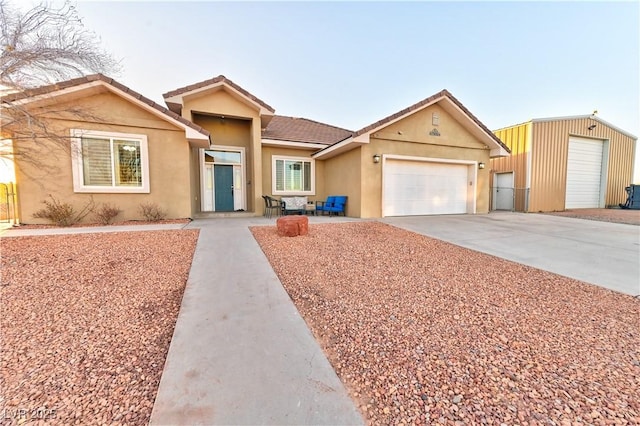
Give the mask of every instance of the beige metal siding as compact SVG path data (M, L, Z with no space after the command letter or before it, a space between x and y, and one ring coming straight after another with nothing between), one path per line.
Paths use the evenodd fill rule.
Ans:
M569 136L576 136L604 140L609 140L608 166L605 205L609 206L624 202L626 198L624 188L631 183L633 162L633 149L635 140L604 124L587 118L538 122L533 121L532 136L533 146L531 164L531 181L529 211L563 211L565 206L567 162ZM595 128L589 132L588 127L593 124L597 124Z
M528 157L531 151L531 122L515 126L498 130L494 132L507 146L511 151L511 155L507 157L496 158L491 160L492 183L491 186L495 187L495 173L508 172L514 172L515 208L516 211L526 211L526 199L528 190L527 177Z
M633 183L633 166L635 155L634 147L637 142L625 135L616 132L617 136L615 140L610 139L609 150L609 158L607 180L606 195L605 202L607 206L613 205L617 205L626 201L627 195L624 188Z

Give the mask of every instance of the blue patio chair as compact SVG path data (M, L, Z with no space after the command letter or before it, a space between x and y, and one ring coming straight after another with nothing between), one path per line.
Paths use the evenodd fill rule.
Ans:
M348 196L328 196L326 201L316 201L316 214L324 215L325 212L328 212L330 217L333 214L340 215L341 212L344 217L345 215L345 209Z

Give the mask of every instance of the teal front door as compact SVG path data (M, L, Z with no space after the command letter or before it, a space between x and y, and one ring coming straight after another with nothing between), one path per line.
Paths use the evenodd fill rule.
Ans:
M234 211L233 182L233 165L214 165L215 207L215 211L223 212Z

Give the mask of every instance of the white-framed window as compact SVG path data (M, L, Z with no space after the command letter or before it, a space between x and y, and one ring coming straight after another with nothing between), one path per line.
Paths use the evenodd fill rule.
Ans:
M315 195L315 161L309 158L299 157L272 156L272 190L273 194L286 195Z
M75 129L71 129L72 163L74 186L74 192L109 193L150 193L147 136L140 134L131 134Z

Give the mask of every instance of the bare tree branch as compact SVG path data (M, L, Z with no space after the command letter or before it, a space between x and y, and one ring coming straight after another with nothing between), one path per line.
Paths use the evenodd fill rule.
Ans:
M9 0L0 0L0 89L6 93L17 92L28 92L34 88L94 73L111 74L119 72L121 64L100 47L99 38L92 32L85 28L75 8L67 1L61 6L56 7L44 2L24 11L11 4ZM40 102L35 106L23 101L11 101L16 97L7 96L0 98L0 156L37 165L39 172L44 174L52 172L50 164L57 163L46 161L57 152L70 152L70 131L52 126L52 119L63 119L68 121L105 122L100 117L85 108L80 108L70 103Z
M94 33L85 28L74 7L68 1L61 7L55 8L43 2L24 13L9 4L8 0L0 0L0 84L15 90L22 90L65 80L87 74L100 73L112 75L120 71L120 64L100 46L100 41Z
M25 168L21 168L22 172L35 180L56 174L59 161L50 161L62 155L69 157L72 153L71 135L69 130L51 124L60 118L66 122L85 122L104 123L103 119L87 108L65 104L49 103L48 105L36 108L29 108L23 105L3 102L2 128L10 130L8 139L0 138L0 157L10 158L18 164L36 166L27 168L34 172L28 173Z

